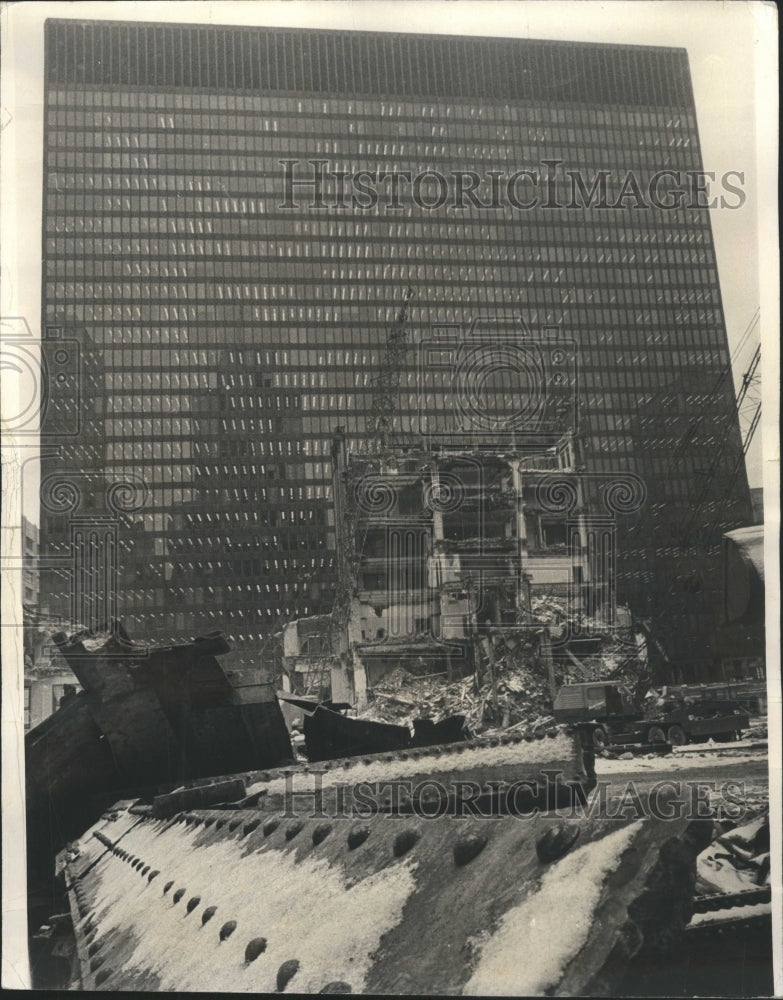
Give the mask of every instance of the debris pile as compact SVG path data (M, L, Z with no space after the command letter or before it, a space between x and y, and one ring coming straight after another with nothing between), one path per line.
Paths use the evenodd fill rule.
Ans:
M473 675L448 683L443 676L417 677L402 667L396 668L373 688L371 702L362 717L376 721L395 722L412 727L414 719L425 718L439 719L447 716L465 715L467 728L475 735L493 728L512 728L520 723L541 724L551 721L551 702L546 681L527 669L504 669L504 664L496 663L497 675L494 696L492 682L486 677L480 681Z
M496 626L477 644L476 672L448 682L444 674L418 676L406 667L402 658L398 666L373 686L363 718L412 726L414 719L425 717L438 718L451 715L465 715L468 729L475 734L521 726L534 727L552 722L552 704L550 672L555 685L614 677L635 683L643 672L643 665L632 653L632 647L614 632L599 631L598 622L580 621L581 631L592 635L594 647L588 655L577 656L557 643L567 627L568 611L565 602L539 600L534 611L542 627L524 628ZM550 669L542 650L541 637L545 624L549 628L555 655Z
M557 683L575 683L606 680L625 680L633 686L644 672L645 665L640 658L642 649L634 638L631 627L617 627L607 628L606 623L585 614L575 614L566 601L549 596L532 599L532 612L535 622L548 628L555 655L560 660ZM589 653L580 649L579 637L587 638ZM565 641L569 633L576 636L576 642Z

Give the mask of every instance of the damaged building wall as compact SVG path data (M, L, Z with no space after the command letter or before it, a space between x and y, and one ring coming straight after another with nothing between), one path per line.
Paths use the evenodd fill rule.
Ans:
M537 453L434 452L402 453L388 461L338 453L334 491L344 493L341 509L346 512L352 500L355 508L352 527L343 516L343 543L355 552L353 571L359 596L368 598L379 616L406 623L397 634L416 635L423 621L440 617L443 595L464 597L469 589L496 589L499 581L512 589L512 608L529 611L530 589L556 586L581 600L585 584L597 582L588 557L589 539L582 522L585 513L580 474L576 469L572 434L565 434ZM553 512L539 494L540 481L555 469L568 483L576 498L573 514ZM481 611L480 601L473 596L474 610ZM365 626L365 642L373 638ZM387 626L380 640L392 634Z
M351 693L356 704L364 701L364 691L403 663L419 676L439 673L460 676L473 668L479 637L490 627L534 623L534 599L557 597L578 613L592 613L612 602L611 570L600 552L596 555L589 530L573 434L552 434L538 442L505 452L400 450L382 457L348 452L343 435L336 434L332 454L340 580L329 649L336 658L332 686ZM574 498L570 508L557 509L541 486L553 472ZM297 655L312 658L326 650L305 649L298 631Z
M357 618L352 612L347 636L334 629L332 616L324 615L292 621L284 626L280 639L283 655L284 673L281 687L288 693L352 703L357 701L355 669L349 647L357 633ZM283 712L289 726L302 714L283 703ZM359 691L366 690L366 684L358 682Z
M380 586L377 591L373 593L378 603L360 600L352 600L348 631L348 642L353 643L380 640L399 635L412 635L421 630L420 603L393 602L385 605L379 602L388 600L388 591Z

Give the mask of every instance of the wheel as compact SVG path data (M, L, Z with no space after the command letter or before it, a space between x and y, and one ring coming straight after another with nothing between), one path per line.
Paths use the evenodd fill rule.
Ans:
M609 741L606 730L603 727L599 726L594 729L592 734L593 744L596 748L602 749L606 747Z
M683 745L688 741L684 730L680 725L675 724L668 729L668 740L672 745L679 746Z
M648 742L652 744L662 743L666 743L666 736L664 730L659 726L652 726L648 732Z

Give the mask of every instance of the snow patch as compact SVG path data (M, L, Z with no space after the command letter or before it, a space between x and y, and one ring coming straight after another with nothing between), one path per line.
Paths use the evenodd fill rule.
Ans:
M276 992L276 973L282 963L295 958L301 965L289 988L295 992L319 992L328 981L344 980L360 993L382 935L400 923L405 902L415 888L413 860L397 863L348 886L340 867L331 867L326 859L305 857L296 862L294 852L266 849L242 857L233 839L193 848L198 832L176 828L162 831L158 824L142 824L123 837L122 845L161 873L152 883L110 854L97 863L94 875L96 920L102 937L111 930L134 938L133 953L121 968L127 976L134 970L155 974L161 991ZM251 963L244 962L247 942L259 937L267 938L267 949ZM219 942L219 929L228 920L236 920L237 928L227 940ZM202 926L202 913L209 905L218 907L212 919ZM197 895L201 900L192 913L186 915L186 903ZM172 896L179 887L187 890L175 906ZM171 890L164 896L161 886L173 879Z
M768 815L764 813L745 825L736 828L722 835L722 839L733 842L740 841L751 842L758 832L768 821Z
M734 893L756 888L754 880L755 873L740 871L724 858L716 859L715 854L726 854L726 850L719 845L712 844L697 857L697 874L702 881L720 893Z
M440 754L428 754L415 758L401 759L397 757L391 762L374 758L368 765L358 760L348 768L333 768L323 774L322 787L326 788L347 782L372 782L388 780L391 772L397 778L405 778L423 774L432 775L483 766L497 766L532 763L539 767L553 761L569 761L575 756L573 738L560 732L556 737L515 744L465 748L461 752L455 749L459 744ZM285 793L287 779L279 777L271 780L258 782L248 787L247 796L266 789L269 795ZM319 770L319 763L310 764L309 772L292 771L295 790L297 784Z
M623 852L628 848L642 824L637 822L581 847L561 860L544 874L539 887L520 904L506 913L495 932L483 946L474 973L462 992L469 995L538 996L559 981L566 966L587 940L604 882L609 872L615 869Z
M690 751L685 754L674 754L663 756L656 756L652 759L637 757L632 760L624 759L607 759L596 755L595 768L598 776L630 772L659 771L673 772L713 766L717 768L740 765L755 762L766 758L766 752L728 754L721 756L713 753L702 755Z
M769 901L741 906L735 906L722 911L714 911L694 914L688 926L695 926L701 924L716 924L726 921L730 921L771 914L771 905Z

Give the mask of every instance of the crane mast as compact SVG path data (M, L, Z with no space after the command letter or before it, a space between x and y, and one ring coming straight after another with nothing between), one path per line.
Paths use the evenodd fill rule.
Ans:
M381 361L380 370L375 380L371 408L367 424L367 430L372 448L382 454L390 450L394 442L394 434L393 427L403 367L408 347L407 322L414 290L409 286L393 327L389 333Z
M393 428L403 367L407 351L407 323L414 290L409 287L392 328L388 335L378 375L374 382L372 401L366 425L369 451L377 455L388 455L395 443ZM342 527L338 557L338 578L329 631L329 639L332 650L336 651L350 614L350 608L359 556L356 537L357 523L356 499L353 495L348 479L349 473L347 467L343 473L345 477L345 503L338 515Z

